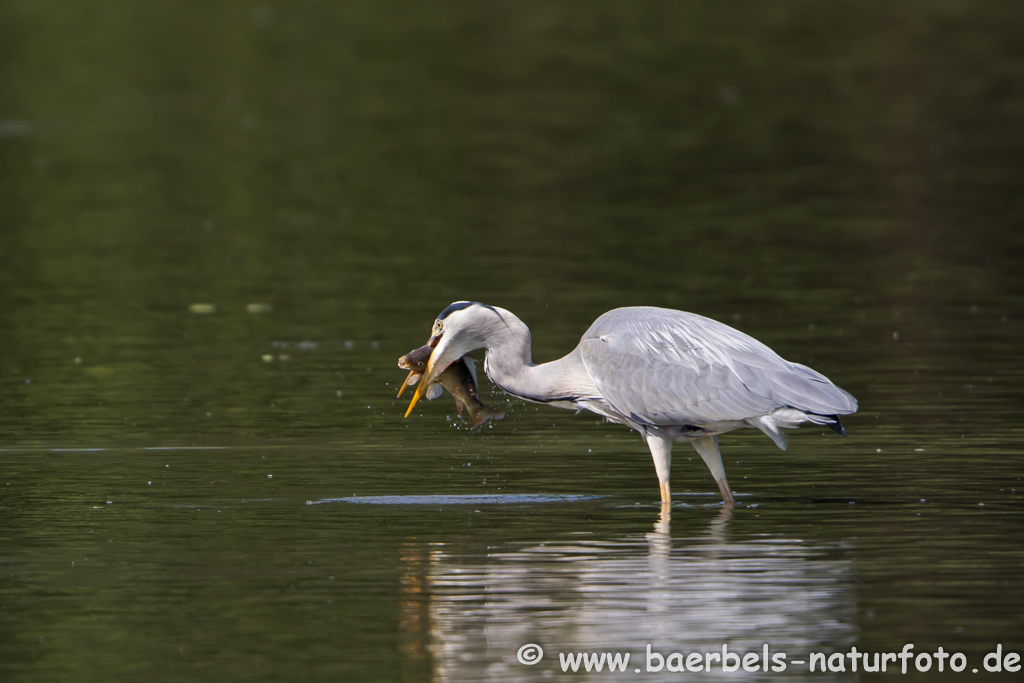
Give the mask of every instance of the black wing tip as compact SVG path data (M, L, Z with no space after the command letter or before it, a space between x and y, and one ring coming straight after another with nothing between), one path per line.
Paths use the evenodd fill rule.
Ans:
M839 415L827 415L823 417L827 417L834 421L826 425L841 436L846 437L847 435L843 426L840 419Z

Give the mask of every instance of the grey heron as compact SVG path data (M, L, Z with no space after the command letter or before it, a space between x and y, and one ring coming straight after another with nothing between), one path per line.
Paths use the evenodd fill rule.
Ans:
M801 364L786 361L762 343L723 323L692 313L653 307L628 307L611 310L595 320L572 352L560 359L540 364L532 363L530 330L519 318L503 308L465 301L451 304L436 317L428 344L434 347L406 414L406 418L431 384L448 365L474 350L486 349L484 372L503 391L528 401L576 410L585 409L640 432L652 453L663 505L670 504L670 471L673 442L689 441L707 465L727 505L734 504L719 450L718 435L742 428L756 428L771 438L779 448L786 449L782 430L806 422L826 426L845 436L839 416L857 412L857 399L821 374Z

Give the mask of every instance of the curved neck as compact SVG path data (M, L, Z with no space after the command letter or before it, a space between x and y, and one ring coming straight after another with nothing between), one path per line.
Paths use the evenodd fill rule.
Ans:
M581 360L577 349L561 359L537 365L532 362L531 346L532 342L530 331L522 321L502 310L503 325L492 327L483 342L486 350L485 371L489 378L504 391L524 399L537 402L575 402L581 398L594 396L597 392Z

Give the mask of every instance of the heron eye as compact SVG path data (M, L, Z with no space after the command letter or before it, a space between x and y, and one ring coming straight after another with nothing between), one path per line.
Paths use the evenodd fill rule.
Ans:
M440 336L443 332L443 324L441 320L436 320L433 326L432 332L433 336Z

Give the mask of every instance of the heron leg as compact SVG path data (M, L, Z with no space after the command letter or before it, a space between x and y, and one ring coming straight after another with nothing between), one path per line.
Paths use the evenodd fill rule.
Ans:
M649 429L644 432L645 439L651 451L659 481L662 506L671 502L670 481L671 455L673 440L659 430Z
M709 468L719 488L725 504L731 505L735 502L729 487L719 449L717 436L707 436L691 441L692 445Z

